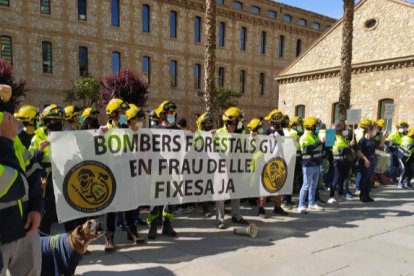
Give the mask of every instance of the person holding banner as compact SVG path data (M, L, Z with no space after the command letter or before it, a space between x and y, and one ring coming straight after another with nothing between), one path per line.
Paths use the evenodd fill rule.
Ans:
M97 109L90 107L88 107L84 109L81 115L79 120L80 122L80 129L82 130L99 129L99 124L97 116L98 116L99 112Z
M360 122L360 126L364 131L364 135L359 141L357 145L358 165L359 170L361 174L360 187L360 201L366 203L375 201L370 197L371 180L374 170L374 161L375 155L376 143L374 139L375 130L373 122L370 119L364 118Z
M302 214L307 214L307 209L305 205L306 196L308 195L309 209L317 211L322 211L323 209L315 203L316 189L319 181L320 171L320 167L322 163L323 150L325 141L323 138L321 141L318 135L318 130L320 122L316 117L311 116L304 119L304 125L305 131L299 141L302 154L302 161L303 183L299 196L298 212Z
M63 108L55 104L47 105L42 112L40 118L44 125L35 131L35 135L32 140L29 149L33 154L35 159L40 163L43 169L42 178L42 186L45 199L45 210L40 227L39 229L42 235L50 235L51 231L51 224L57 220L55 197L54 193L51 162L50 157L50 143L48 140L48 136L51 131L62 131L65 112Z
M154 110L156 117L160 119L160 125L152 125L152 128L165 129L178 129L176 125L177 113L177 107L175 103L165 100ZM171 205L164 205L162 213L162 234L168 236L176 238L177 234L173 227L171 223L173 216L173 211ZM150 211L147 218L147 223L149 227L148 239L156 239L157 233L157 226L156 221L160 214L160 206L151 206Z
M231 107L226 110L222 116L222 120L225 125L214 133L219 134L226 134L237 133L241 134L245 133L243 125L244 114L240 108L236 107ZM240 215L240 199L231 199L232 211L232 215L231 222L238 224L246 225L250 224ZM225 220L225 202L221 200L216 201L216 211L217 225L216 225L218 229L226 229L227 227Z
M108 102L106 109L106 113L108 117L108 121L106 126L101 127L102 132L107 132L109 130L119 128L126 128L128 125L128 118L126 114L127 111L130 110L130 106L125 102L121 99L115 98ZM108 213L106 216L105 249L106 252L111 252L115 250L115 244L114 240L116 219L116 213ZM135 244L139 244L144 242L143 238L139 236L136 228L135 221L136 209L124 212L125 216L125 221L127 233L127 239L134 241ZM131 120L131 124L136 120L135 116L131 116L138 110L133 110L133 112L130 112ZM135 131L136 126L135 122L133 126Z
M264 119L270 123L270 127L265 130L264 135L281 136L285 136L286 131L283 130L283 124L287 117L280 111L277 109L273 109ZM277 215L288 216L288 214L281 206L282 200L282 196L273 196L274 208L273 213ZM266 197L259 197L259 209L266 204Z

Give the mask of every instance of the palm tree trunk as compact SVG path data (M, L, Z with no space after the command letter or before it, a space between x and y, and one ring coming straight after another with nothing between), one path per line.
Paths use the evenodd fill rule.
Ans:
M344 10L342 34L341 62L340 77L340 85L339 108L339 114L340 122L345 123L346 117L346 112L350 107L351 88L352 68L352 52L353 30L353 24L354 12L355 0L343 0L344 4Z
M216 45L216 0L206 0L205 26L206 43L205 58L204 65L205 83L205 87L204 100L206 112L214 112L214 104L215 82L215 61L216 57L215 53Z

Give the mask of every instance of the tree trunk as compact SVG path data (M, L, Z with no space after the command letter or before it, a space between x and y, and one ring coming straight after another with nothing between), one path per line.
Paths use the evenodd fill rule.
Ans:
M350 107L351 88L352 68L352 52L353 30L353 24L355 0L343 0L344 4L344 10L342 34L341 62L340 77L340 85L339 108L339 114L340 122L345 123L346 117L346 112Z
M206 0L205 26L206 45L204 66L205 84L204 100L206 112L214 112L214 105L215 83L215 61L216 57L215 53L216 45L216 0Z

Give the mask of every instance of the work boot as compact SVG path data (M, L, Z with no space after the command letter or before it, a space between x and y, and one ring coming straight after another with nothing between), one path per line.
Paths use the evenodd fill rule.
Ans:
M113 252L115 249L114 238L114 234L112 233L107 233L109 234L105 234L105 246L104 251L107 252Z
M152 240L156 239L157 233L157 226L155 222L155 221L150 224L149 225L148 239Z
M132 241L136 244L141 244L145 242L145 239L141 237L138 233L135 225L131 226L127 226L127 240Z
M274 214L283 216L287 216L290 215L279 206L275 206L273 212Z
M163 222L162 234L168 236L172 237L176 237L177 235L176 231L173 228L171 224L170 220L165 218Z
M258 212L258 216L261 218L267 218L265 210L263 207L259 207Z

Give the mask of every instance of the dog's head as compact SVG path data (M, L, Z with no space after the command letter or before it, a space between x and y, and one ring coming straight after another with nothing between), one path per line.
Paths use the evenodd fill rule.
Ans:
M95 219L90 219L80 226L82 228L77 232L81 235L83 235L82 239L88 242L95 240L104 234L104 229L101 223Z

